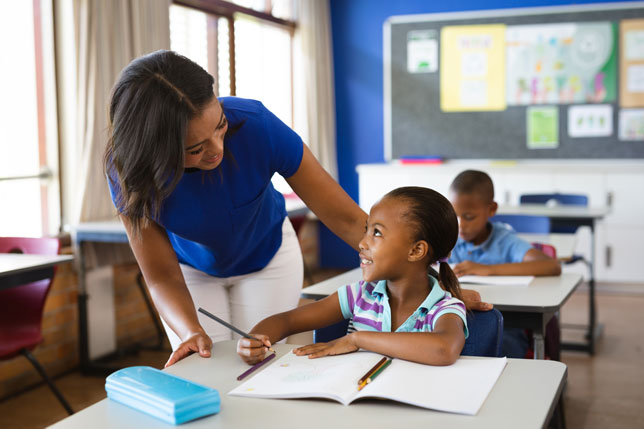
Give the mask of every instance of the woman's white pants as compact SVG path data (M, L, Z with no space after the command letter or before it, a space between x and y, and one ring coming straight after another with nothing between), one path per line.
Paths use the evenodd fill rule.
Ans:
M298 304L303 282L303 261L298 239L291 223L286 216L282 229L283 234L282 243L278 251L265 268L254 273L224 278L215 277L183 264L179 264L196 309L201 307L246 332L250 331L253 326L268 316L295 308ZM240 338L229 329L200 313L197 313L200 323L213 342ZM162 321L173 350L177 349L182 341L162 319Z

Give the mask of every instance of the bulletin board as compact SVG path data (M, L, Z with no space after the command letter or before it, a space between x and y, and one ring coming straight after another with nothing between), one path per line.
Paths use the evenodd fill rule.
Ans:
M533 158L644 158L644 2L617 3L494 10L390 17L384 24L384 114L385 156L387 160L416 157L518 159Z

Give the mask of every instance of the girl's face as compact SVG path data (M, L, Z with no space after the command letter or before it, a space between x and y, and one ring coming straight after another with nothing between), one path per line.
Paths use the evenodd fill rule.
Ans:
M185 145L185 168L197 168L203 170L211 170L219 166L223 158L224 148L224 137L228 127L228 123L224 115L222 107L215 96L200 114L191 120L188 125L187 135Z
M407 210L406 203L394 198L384 198L373 206L368 217L365 234L359 244L362 273L364 281L395 280L402 276L409 265L408 256L415 242L409 224L404 215Z

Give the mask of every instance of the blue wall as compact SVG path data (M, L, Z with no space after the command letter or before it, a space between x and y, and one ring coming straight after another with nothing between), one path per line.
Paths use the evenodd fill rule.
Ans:
M330 0L335 84L338 168L340 185L358 202L358 178L355 168L359 164L384 162L383 110L383 23L389 16L398 15L528 7L599 3L607 3L611 0L562 1L550 0L477 0ZM321 225L320 238L320 265L327 267L353 267L358 265L357 253Z
M431 0L330 0L335 84L338 168L340 185L358 202L358 177L354 168L359 164L384 162L383 139L383 23L389 16L398 15L525 7L601 3L611 2L610 0L584 1L526 0L519 1L505 0L453 0L449 1Z

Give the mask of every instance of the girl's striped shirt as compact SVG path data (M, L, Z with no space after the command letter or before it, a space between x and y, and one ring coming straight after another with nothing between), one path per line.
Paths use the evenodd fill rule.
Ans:
M376 283L361 281L338 288L338 295L343 315L347 319L351 319L349 330L391 332L391 313L385 279ZM395 332L433 332L437 320L443 315L451 313L460 317L464 324L465 338L468 334L466 312L463 302L442 289L434 277L429 276L432 287L430 293L416 310Z

